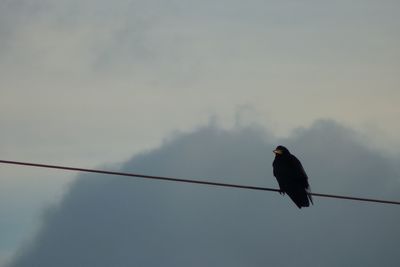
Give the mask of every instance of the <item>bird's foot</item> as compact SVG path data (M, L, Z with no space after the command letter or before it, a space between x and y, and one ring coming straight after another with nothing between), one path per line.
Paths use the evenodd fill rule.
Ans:
M279 190L279 192L281 195L285 195L285 192L283 190Z

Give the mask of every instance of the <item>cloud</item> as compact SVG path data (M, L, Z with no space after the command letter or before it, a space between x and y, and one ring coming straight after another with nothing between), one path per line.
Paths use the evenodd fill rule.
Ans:
M399 68L395 55L398 49L397 20L392 21L396 4L380 6L379 12L371 1L350 6L344 2L336 2L328 6L288 1L189 1L131 0L114 2L89 0L51 1L4 0L0 5L0 70L2 110L10 126L25 134L31 124L43 123L47 131L62 129L58 136L72 128L92 129L84 126L105 115L114 122L123 122L108 127L125 127L125 120L148 121L134 116L151 105L155 110L152 120L159 120L143 131L156 133L176 129L188 129L206 119L212 111L227 120L237 105L252 105L264 115L268 114L278 130L285 133L294 127L311 123L317 117L334 118L359 128L368 121L397 141L400 127L392 122L397 119L398 77L392 70ZM375 135L378 144L389 141L381 135ZM70 124L65 126L69 114L72 118ZM174 125L166 118L175 117ZM281 101L285 101L285 109L281 109ZM119 119L123 113L128 114L125 119ZM82 136L98 136L91 132ZM157 127L167 120L167 126ZM138 128L145 129L143 123Z
M397 243L400 237L398 229L400 217L395 206L316 198L314 207L298 210L288 198L275 193L228 189L213 187L88 174L81 174L59 205L49 210L43 218L43 225L31 243L24 245L9 267L40 266L278 266L395 266L397 261ZM319 121L310 127L299 130L287 139L278 141L272 135L258 127L240 127L230 130L222 130L214 123L189 133L177 134L158 148L133 157L122 165L121 170L141 173L276 187L276 182L272 176L271 163L273 159L272 149L279 143L284 142L303 162L309 174L311 185L316 192L343 193L366 196L373 195L396 199L400 188L394 159L386 159L378 152L366 148L353 131L331 121Z
M32 70L32 64L38 67L34 71L74 74L76 69L80 72L84 71L85 75L101 73L115 74L124 70L131 74L150 65L154 67L160 53L159 39L153 37L152 31L161 24L165 22L172 12L171 4L162 3L158 0L144 1L133 0L110 4L106 1L60 1L56 3L47 0L43 0L33 3L23 0L17 1L6 1L1 4L0 17L0 35L3 41L0 47L0 53L3 57L2 63L7 71L12 65L17 69L26 68L28 73ZM164 39L163 47L168 44Z

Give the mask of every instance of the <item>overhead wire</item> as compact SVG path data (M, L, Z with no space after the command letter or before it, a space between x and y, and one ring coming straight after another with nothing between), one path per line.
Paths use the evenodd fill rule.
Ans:
M64 166L44 164L16 161L4 160L0 160L0 163L4 164L25 166L42 168L57 169L61 170L82 172L95 173L109 175L132 177L145 179L149 179L166 181L205 185L221 187L233 188L264 191L280 192L279 189L265 187L242 185L238 184L224 183L200 180L192 179L185 179L173 177L169 177L148 175L124 172L108 171L104 170L83 168ZM310 193L312 195L318 197L341 199L359 201L379 203L388 204L400 205L400 201L383 200L379 199L357 197L340 195L332 194Z

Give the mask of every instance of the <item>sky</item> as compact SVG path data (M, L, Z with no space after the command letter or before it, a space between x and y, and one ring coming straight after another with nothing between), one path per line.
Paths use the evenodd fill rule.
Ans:
M323 193L348 193L386 198L398 196L400 150L399 98L400 66L399 3L395 1L245 1L159 1L100 1L0 0L0 121L1 125L0 158L5 159L84 167L99 167L144 172L148 174L216 177L244 183L275 186L271 171L272 149L279 143L284 143L296 155L300 153L310 177L312 188ZM386 251L379 249L379 259L388 257L388 267L394 254L383 241L387 236L389 245L399 233L393 225L400 219L392 214L394 207L372 206L323 200L302 214L296 211L288 200L275 195L267 196L246 192L235 199L235 192L213 191L177 186L148 183L137 198L144 202L153 185L159 194L158 203L171 201L170 207L154 207L158 212L151 224L162 237L172 240L169 253L175 255L190 238L196 240L203 231L214 237L218 254L205 249L217 266L242 266L254 256L253 266L259 266L264 260L263 248L270 248L272 244L265 235L281 235L280 244L303 241L334 265L334 251L318 251L318 247L295 230L293 223L297 221L315 238L330 231L336 233L343 228L334 229L342 215L348 216L355 233L362 235L382 225L368 217L370 212L388 224L373 236ZM78 228L92 219L77 215L100 206L90 202L82 207L69 206L92 197L103 205L104 184L111 183L109 214L120 200L117 191L125 185L113 180L86 182L86 175L0 165L0 265L23 266L26 261L40 261L46 246L35 246L35 240L56 241L54 233L66 234L64 216L72 215ZM178 224L197 223L199 231L185 232L175 239L168 235L178 230L170 220L165 229L156 223L171 214L178 214ZM186 259L172 259L167 254L163 257L176 267L198 260L195 250L203 249L209 240L200 238L198 243L189 245ZM370 253L376 246L361 239L354 244L365 244L365 249L345 256L360 266L366 262L374 262ZM281 225L275 220L268 226L270 210L279 211L290 232L266 232ZM221 258L217 255L233 255L241 239L250 253L246 259ZM254 228L249 237L233 235L228 243L233 245L223 250L223 238L237 230ZM235 174L246 163L255 168L252 180ZM190 211L184 219L180 209L187 210L192 205L200 209L206 224ZM122 237L122 231L116 231L114 244L135 245ZM150 215L138 205L139 229ZM253 218L260 203L264 203L265 215ZM55 254L62 256L71 243L67 240ZM150 258L124 259L156 265ZM126 213L131 223L135 215L121 208L119 219ZM190 140L197 146L186 151L182 143ZM223 204L207 211L212 199ZM340 237L349 238L348 234L336 236L332 244L340 244ZM164 251L167 244L161 243L157 250ZM300 263L305 265L310 259L305 256ZM336 253L344 256L346 246ZM137 193L137 189L127 189L126 193ZM190 193L199 195L189 202ZM230 229L229 219L237 221ZM92 185L100 191L90 193ZM251 251L252 238L257 249ZM364 184L363 176L371 177ZM316 220L325 215L325 221ZM327 225L317 227L316 222ZM143 232L139 237L146 241ZM372 221L363 227L364 221ZM109 260L115 259L112 252Z

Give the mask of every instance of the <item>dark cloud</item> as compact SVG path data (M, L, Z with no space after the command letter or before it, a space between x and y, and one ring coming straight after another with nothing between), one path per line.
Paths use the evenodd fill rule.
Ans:
M276 193L241 190L127 178L84 174L74 183L59 205L49 210L44 217L41 229L31 243L26 245L14 259L9 267L42 266L239 266L397 266L400 214L395 206L316 198L314 207L298 210L290 200ZM121 170L149 174L201 179L276 187L271 168L273 157L272 150L278 142L268 133L256 127L239 128L232 130L221 130L213 124L190 133L177 135L157 149L134 157L121 166ZM354 132L331 121L320 121L309 128L300 130L285 140L281 140L302 160L310 176L311 185L316 192L345 193L363 196L381 196L387 198L396 198L400 189L394 161L386 159L379 152L367 149Z

